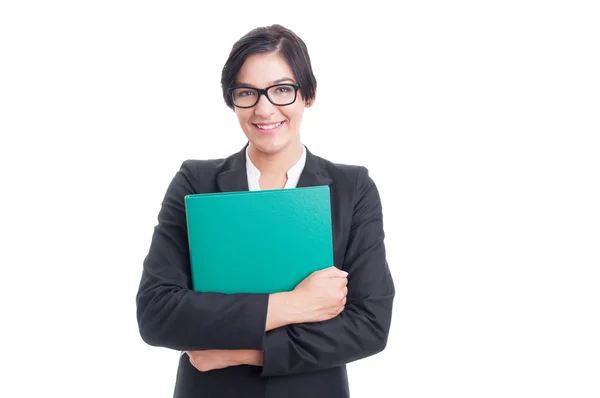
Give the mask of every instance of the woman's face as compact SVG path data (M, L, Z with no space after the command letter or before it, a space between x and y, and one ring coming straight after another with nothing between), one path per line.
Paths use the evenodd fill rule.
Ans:
M300 144L299 130L304 110L307 106L299 89L295 103L284 106L275 106L262 94L257 104L251 108L234 108L241 127L249 141L255 148L262 152L272 154L277 153L289 147ZM262 89L275 84L284 83L297 83L292 70L284 58L276 53L253 54L247 58L238 74L237 85L250 86Z

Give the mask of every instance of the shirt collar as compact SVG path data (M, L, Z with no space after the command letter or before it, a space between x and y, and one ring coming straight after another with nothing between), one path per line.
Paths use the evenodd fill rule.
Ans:
M296 164L290 168L287 172L288 183L286 183L286 187L291 186L296 186L298 182L306 163L306 147L302 144L302 154L300 158ZM245 151L246 157L246 166L248 177L252 181L258 181L261 175L260 171L252 162L249 156L249 146L247 146Z

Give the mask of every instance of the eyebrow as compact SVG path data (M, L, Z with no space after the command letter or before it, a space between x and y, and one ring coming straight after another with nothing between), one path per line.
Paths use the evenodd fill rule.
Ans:
M278 79L268 84L271 85L282 83L288 81L294 82L294 79L288 77L285 77ZM237 85L240 86L246 86L255 88L257 87L251 84L242 82L238 82Z

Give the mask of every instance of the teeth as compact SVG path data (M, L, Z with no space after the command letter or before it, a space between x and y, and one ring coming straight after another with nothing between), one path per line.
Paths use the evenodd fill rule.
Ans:
M268 130L273 129L279 126L282 122L279 122L279 123L267 125L256 125L261 129Z

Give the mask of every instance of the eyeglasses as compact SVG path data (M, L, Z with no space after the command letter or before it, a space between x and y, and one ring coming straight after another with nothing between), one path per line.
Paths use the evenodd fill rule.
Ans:
M265 95L272 104L278 106L284 106L289 105L295 102L299 88L299 84L277 84L263 89L259 89L252 87L236 87L229 89L230 94L234 105L239 108L251 108L257 104L261 95Z

